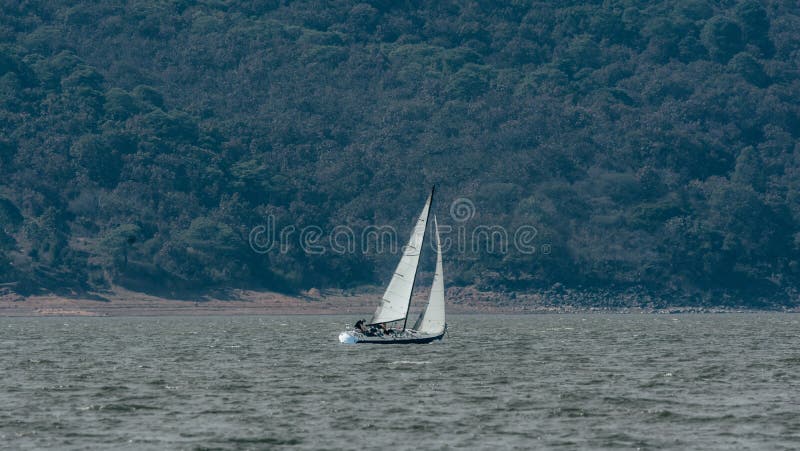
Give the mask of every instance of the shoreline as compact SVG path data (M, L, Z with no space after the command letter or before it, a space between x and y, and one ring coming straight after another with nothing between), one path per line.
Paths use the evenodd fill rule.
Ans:
M165 297L115 287L105 292L62 295L50 294L23 297L12 293L0 294L0 317L73 317L174 316L297 315L370 315L374 310L381 292L347 293L341 290L309 290L294 296L275 292L239 289ZM453 314L709 314L738 313L799 313L799 308L761 309L734 307L671 306L661 308L646 306L603 306L581 305L571 302L563 296L550 296L546 293L529 293L508 295L503 293L482 292L467 288L452 288L448 290L447 312ZM427 293L423 291L413 297L411 315L421 310L427 299Z

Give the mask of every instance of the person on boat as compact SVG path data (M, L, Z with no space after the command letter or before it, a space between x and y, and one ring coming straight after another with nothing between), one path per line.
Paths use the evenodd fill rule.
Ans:
M367 332L367 328L364 325L366 320L362 319L355 324L355 329L360 332L365 333Z
M391 334L394 334L394 330L387 327L385 323L380 324L381 328L382 334L387 336Z
M378 327L372 326L365 332L365 335L372 337L377 336L379 331Z

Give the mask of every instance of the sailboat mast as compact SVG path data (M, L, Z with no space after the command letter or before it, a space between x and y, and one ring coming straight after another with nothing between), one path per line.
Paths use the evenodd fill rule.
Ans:
M403 325L403 331L405 331L410 310L410 306L413 295L413 289L418 271L418 265L414 272L411 285L412 289L409 295L407 307ZM426 217L426 226L429 219L432 207L434 194L435 190L435 185L431 188L430 202ZM419 249L420 255L424 247L425 237L425 232L423 234Z

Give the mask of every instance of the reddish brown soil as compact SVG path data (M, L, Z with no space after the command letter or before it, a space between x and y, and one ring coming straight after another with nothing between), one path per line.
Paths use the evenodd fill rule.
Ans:
M298 296L294 296L272 292L245 290L238 289L204 294L161 297L115 287L113 291L93 293L79 293L67 295L56 295L52 294L23 297L10 293L0 295L0 316L156 316L181 315L298 314L349 314L370 315L374 310L381 292L351 295L338 291L327 291L311 290ZM519 309L499 307L488 302L461 296L448 304L448 312L456 313L481 312L511 312ZM423 306L426 297L424 292L414 299L415 306Z

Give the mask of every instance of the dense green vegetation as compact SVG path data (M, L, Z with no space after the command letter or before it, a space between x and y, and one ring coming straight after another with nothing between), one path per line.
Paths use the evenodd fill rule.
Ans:
M0 25L0 280L20 291L55 288L96 289L115 283L135 288L253 285L279 289L376 283L386 279L397 256L368 253L308 255L294 244L285 252L254 253L248 245L248 231L273 216L278 227L318 225L327 233L342 223L360 230L368 224L395 224L405 234L431 183L440 187L439 218L446 218L451 200L467 196L478 210L470 224L535 225L537 245L550 244L550 253L449 253L447 267L453 283L497 290L514 290L550 286L622 288L634 286L682 294L740 291L796 303L800 272L800 8L794 0L756 0L439 2L374 0L366 3L208 0L68 1L3 1Z

